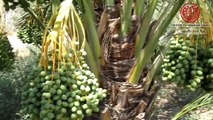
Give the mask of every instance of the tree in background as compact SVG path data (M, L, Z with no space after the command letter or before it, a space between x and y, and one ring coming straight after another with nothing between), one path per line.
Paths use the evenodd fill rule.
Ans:
M13 51L13 49L10 44L6 35L7 34L5 18L5 11L2 9L0 9L0 64L1 62L0 67L0 71L6 70L10 70L14 61L15 57L15 55Z

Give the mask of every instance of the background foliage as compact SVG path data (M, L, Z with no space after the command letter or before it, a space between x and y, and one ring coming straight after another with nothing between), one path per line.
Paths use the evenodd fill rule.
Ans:
M11 69L13 63L15 58L15 53L14 55L13 49L10 44L6 36L4 35L2 36L0 36L0 64L1 62L0 67L0 71L4 70L8 70Z
M21 90L23 86L27 83L29 79L28 78L29 71L31 71L36 62L37 56L36 54L31 54L31 55L25 58L20 58L16 60L13 66L13 70L10 72L3 71L5 72L0 72L0 114L0 119L3 120L14 120L19 118L20 116L17 114L15 113L18 113L21 107L20 105L21 95Z

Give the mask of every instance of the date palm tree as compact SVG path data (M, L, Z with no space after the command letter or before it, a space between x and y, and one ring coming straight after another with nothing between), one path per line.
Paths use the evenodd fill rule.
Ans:
M103 87L108 88L108 99L106 100L107 106L104 106L104 110L101 115L103 119L138 119L148 119L153 108L152 105L159 89L159 87L156 83L155 76L159 70L162 59L160 53L154 54L160 38L164 35L168 26L185 0L176 0L168 1L152 0L148 1L144 0L107 0L103 2L99 0L89 1L79 0L78 4L80 7L81 14L87 36L88 47L86 47L87 51L90 55L87 60L93 71L98 76Z
M86 59L91 70L96 76L98 78L101 85L108 90L108 96L101 106L101 113L91 117L92 120L99 118L102 120L107 120L116 119L120 120L135 119L149 119L153 108L152 106L159 89L159 87L156 83L156 76L161 64L162 59L161 52L155 52L156 48L157 48L160 37L165 36L167 31L170 32L167 28L172 20L175 16L185 0L172 0L168 1L164 0L75 0L70 0L70 2L74 2L81 18L85 31L87 40L85 44L85 49L87 53ZM20 3L24 9L34 17L41 26L46 27L42 22L30 8L27 0L22 0ZM61 1L59 0L48 1L51 5L51 12L52 16L60 15L57 11ZM62 14L67 14L67 16L71 15L66 9ZM62 18L61 23L64 23ZM76 27L79 27L77 23Z

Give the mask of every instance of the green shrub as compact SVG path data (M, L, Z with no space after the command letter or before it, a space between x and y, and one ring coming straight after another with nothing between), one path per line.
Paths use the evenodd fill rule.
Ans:
M1 62L0 67L0 71L4 70L8 70L11 69L13 62L14 64L15 55L13 51L13 49L10 44L6 36L5 35L1 35L3 36L0 36L0 64Z
M18 59L17 62L16 60L13 66L14 67L12 71L8 72L5 71L1 72L0 73L0 119L3 120L10 120L21 119L19 118L22 116L15 114L19 112L21 107L20 103L21 97L21 92L22 88L28 81L29 71L31 71L33 67L34 64L35 66L35 62L37 58L37 55L31 55L27 57L22 59Z

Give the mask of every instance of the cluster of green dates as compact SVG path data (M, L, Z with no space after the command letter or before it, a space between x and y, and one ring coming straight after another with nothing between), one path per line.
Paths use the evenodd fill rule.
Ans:
M36 24L32 22L28 22L28 23L22 25L19 29L17 33L19 35L17 35L19 39L23 41L24 43L33 44L39 46L42 44L43 29Z
M6 36L4 35L2 36L0 36L0 71L7 70L11 69L13 64L15 60L15 52L14 54L13 49L8 40Z
M162 80L176 83L177 85L186 87L192 91L196 91L198 88L202 88L205 90L209 90L213 89L213 44L209 44L208 47L204 48L199 44L198 43L192 44L190 40L184 40L182 39L178 40L172 39L169 46L169 50L166 51L166 55L163 61L162 70Z
M206 90L210 90L210 92L213 88L213 43L211 43L207 48L205 51L206 56L205 54L205 56L206 60L205 58L203 62L205 63L204 66L205 81L203 81L203 87L207 88L206 89Z
M90 71L88 66L84 61L83 57L79 57L80 62L80 66L72 62L63 62L59 63L59 67L56 69L54 74L52 74L52 65L48 66L47 70L45 70L40 66L35 68L32 73L31 77L32 81L29 84L25 86L22 95L22 101L21 103L23 107L22 112L30 115L30 119L35 120L33 119L48 120L81 120L85 116L90 116L94 112L99 112L99 104L102 99L106 97L106 90L99 87L98 81L94 74Z

